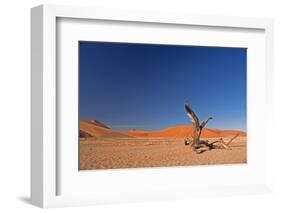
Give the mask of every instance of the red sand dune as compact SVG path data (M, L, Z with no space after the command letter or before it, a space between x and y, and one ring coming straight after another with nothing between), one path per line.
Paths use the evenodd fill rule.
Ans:
M220 135L223 137L226 136L239 134L239 136L246 136L246 133L242 131L228 130L223 130L225 131L221 131Z
M90 120L89 122L97 126L105 128L110 129L110 128L101 122L96 120Z
M192 126L176 126L164 129L157 131L131 130L127 132L121 132L110 128L101 122L94 120L80 120L80 135L87 135L85 136L90 137L121 138L143 137L152 138L158 138L162 137L173 138L183 138L192 136ZM224 130L204 128L200 137L204 138L223 137L232 136L237 134L240 136L246 136L246 133L242 131L232 130Z
M94 124L93 125L109 129L111 128L107 126L103 123L97 120L91 120L81 119L80 121L80 125L82 121L82 123Z
M94 120L80 120L80 132L86 133L93 137L115 138L133 138L134 136L111 129L102 123L98 121Z
M168 137L181 138L188 137L192 136L192 126L176 126L157 131L153 131L133 130L128 131L129 134L134 136L141 137ZM242 131L232 130L224 130L212 129L205 128L202 132L201 137L206 138L219 137L223 137L232 136L237 134L240 136L246 136L246 133Z

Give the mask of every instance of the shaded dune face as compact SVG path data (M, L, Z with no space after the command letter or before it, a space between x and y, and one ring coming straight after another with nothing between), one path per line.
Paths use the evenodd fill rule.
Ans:
M80 133L80 137L93 137L116 138L132 138L136 137L153 138L158 138L162 137L171 138L182 138L191 137L193 132L192 126L176 126L164 129L157 131L150 131L138 130L134 129L127 132L123 132L111 129L103 123L96 120L80 120ZM212 129L204 128L201 134L201 138L210 138L225 137L237 135L242 136L246 136L246 133L242 131L232 130L226 130Z
M91 120L81 119L80 121L80 125L81 123L85 124L85 123L94 125L95 126L102 127L108 129L109 129L111 128L107 126L103 123L97 120Z
M80 129L79 133L79 137L81 138L85 138L94 137L92 135Z

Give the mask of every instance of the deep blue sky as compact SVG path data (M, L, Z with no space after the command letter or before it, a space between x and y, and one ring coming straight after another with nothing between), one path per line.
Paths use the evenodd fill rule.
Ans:
M118 43L104 42L83 42L79 46L79 88L80 119L96 119L115 129L122 130L136 129L157 130L177 125L190 125L191 123L184 110L184 101L188 101L201 121L210 115L214 117L207 127L213 128L246 130L246 60L247 50L243 48L229 48L186 46Z

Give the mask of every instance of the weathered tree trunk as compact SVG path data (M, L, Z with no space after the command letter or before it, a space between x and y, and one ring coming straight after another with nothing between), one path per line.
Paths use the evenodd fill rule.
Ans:
M199 146L200 144L200 139L201 133L203 129L210 119L212 119L212 117L207 118L206 120L201 123L201 125L200 125L198 117L196 115L188 104L185 104L185 109L189 118L191 119L193 128L192 142L191 145L193 148Z

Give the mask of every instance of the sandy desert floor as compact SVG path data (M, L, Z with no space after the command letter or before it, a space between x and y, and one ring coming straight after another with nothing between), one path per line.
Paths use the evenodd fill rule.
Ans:
M80 170L103 169L131 168L154 167L186 166L193 165L227 164L246 163L246 137L238 136L231 144L232 150L217 149L205 152L201 154L196 154L189 146L185 146L182 138L122 138L118 139L102 138L80 139ZM216 138L207 139L213 142ZM224 138L225 141L228 141L228 138Z

